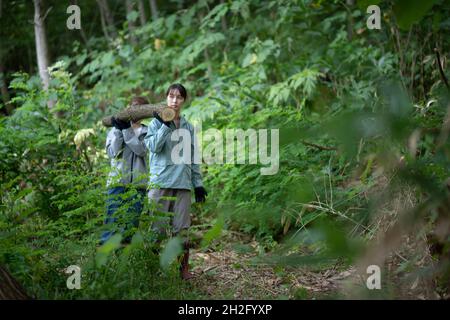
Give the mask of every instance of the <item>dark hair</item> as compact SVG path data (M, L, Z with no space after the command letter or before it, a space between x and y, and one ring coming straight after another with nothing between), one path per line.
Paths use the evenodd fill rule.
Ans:
M174 90L178 90L182 97L183 97L185 101L187 97L187 92L185 87L181 84L177 83L170 85L166 92L166 98L169 95L170 91Z
M136 105L149 104L148 100L144 97L140 96L136 96L131 99L131 101L130 105Z

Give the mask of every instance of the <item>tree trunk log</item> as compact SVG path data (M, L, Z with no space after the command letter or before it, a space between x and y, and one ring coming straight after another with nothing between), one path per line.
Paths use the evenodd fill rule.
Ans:
M346 0L346 4L348 8L347 17L347 38L350 42L353 38L353 33L354 23L352 13L353 7L355 4L355 0Z
M154 21L158 19L158 11L157 4L155 0L151 0L149 1L150 5L152 17L153 22Z
M138 4L140 17L140 21L142 26L144 26L146 24L147 20L145 9L144 3L143 0L139 0Z
M39 73L43 85L43 89L46 91L48 90L50 82L50 78L48 70L50 58L49 57L48 44L46 32L45 20L47 15L51 9L51 7L43 14L43 0L34 0L34 6L35 10L34 15L34 25L35 37L36 51ZM48 108L51 109L55 106L56 102L54 99L48 99L47 104ZM56 114L57 117L62 117L63 113L58 111Z
M17 281L4 267L0 266L0 300L24 300L31 299L20 284Z
M117 31L115 27L115 23L114 20L113 15L106 0L97 0L97 3L100 9L101 15L101 17L103 17L106 29L106 33L109 35L111 32L111 36L114 40L118 36Z
M112 39L108 32L108 29L106 24L104 11L101 6L100 2L97 2L99 6L99 10L100 14L101 24L104 36L109 40L107 41L111 41Z
M165 104L158 104L154 105L150 104L146 104L144 105L136 105L130 106L123 110L117 113L114 117L120 120L125 121L131 121L135 122L144 119L153 117L153 113L157 112L164 121L172 121L175 117L175 110L166 106ZM112 125L112 116L103 118L102 123L104 126L111 127Z
M43 86L44 90L47 90L49 86L49 75L48 73L49 59L47 41L45 25L44 21L45 17L42 11L42 0L34 0L34 6L35 10L34 17L34 22L35 38L37 59L38 65L39 73Z
M5 106L5 110L8 115L12 114L13 108L11 104L9 103L10 99L10 95L9 95L7 82L6 77L6 75L4 71L3 63L4 62L0 61L0 86L1 94L4 106Z
M88 49L89 52L88 43L88 39L85 32L83 27L82 26L81 24L80 27L80 34L83 40L83 41ZM78 0L71 0L71 4L79 6L78 5Z
M133 46L137 45L137 39L135 35L136 26L135 25L134 21L130 19L128 19L131 12L132 13L134 11L135 7L135 1L133 0L126 0L126 10L128 23L128 27L130 38L130 42Z

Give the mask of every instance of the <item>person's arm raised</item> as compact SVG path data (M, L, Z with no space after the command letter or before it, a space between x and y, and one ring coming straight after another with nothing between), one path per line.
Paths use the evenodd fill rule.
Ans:
M141 157L145 155L147 150L144 142L139 140L139 137L135 135L134 131L132 127L129 128L122 131L124 141L127 146L137 155Z
M106 151L109 158L116 158L118 155L123 149L123 145L124 141L122 131L115 128L112 128L108 133L106 141Z
M160 153L169 135L171 134L172 130L169 126L163 124L158 120L155 119L150 123L146 137L144 139L145 144L150 151L154 153Z

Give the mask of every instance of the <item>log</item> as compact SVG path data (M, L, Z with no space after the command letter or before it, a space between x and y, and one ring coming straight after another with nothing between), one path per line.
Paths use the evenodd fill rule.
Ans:
M0 265L0 300L27 300L32 298L27 294L23 288L18 282L5 268Z
M125 121L131 121L135 122L144 119L153 117L154 112L157 112L164 121L171 121L175 118L176 114L174 109L168 107L164 104L145 104L143 105L132 105L114 115L114 117L120 120ZM112 127L112 116L109 116L102 119L102 124L107 127Z

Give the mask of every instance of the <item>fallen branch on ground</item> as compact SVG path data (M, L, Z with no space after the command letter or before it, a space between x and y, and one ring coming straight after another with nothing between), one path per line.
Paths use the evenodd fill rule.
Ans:
M306 145L317 148L321 150L331 151L332 150L337 150L337 148L335 147L322 146L317 144L312 143L302 140L300 140L300 142Z

